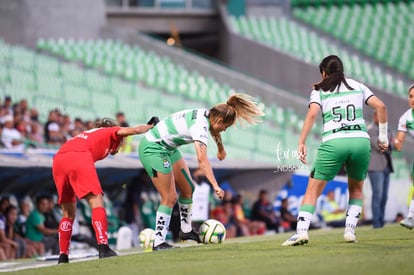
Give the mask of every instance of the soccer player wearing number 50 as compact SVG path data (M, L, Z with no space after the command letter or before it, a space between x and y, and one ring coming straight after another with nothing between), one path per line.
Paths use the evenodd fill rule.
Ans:
M106 209L104 208L103 193L95 167L94 163L99 160L103 159L109 155L116 155L123 144L124 138L131 135L141 134L147 132L154 125L140 125L133 127L120 127L113 120L105 118L97 122L94 129L85 131L74 137L63 144L53 159L53 177L56 187L58 195L58 202L61 206L63 213L59 226L59 237L60 253L58 264L70 262L68 257L73 224L76 212L76 196L80 199L86 199L92 210L92 226L95 232L99 253L99 258L111 257L118 255L108 246Z
M414 83L408 89L408 101L410 109L403 113L399 120L398 127L397 135L394 144L396 150L400 151L404 143L405 139L407 133L414 137ZM414 193L409 207L408 214L406 218L400 221L400 225L409 229L414 229ZM411 179L414 183L414 166L413 164L411 176Z
M161 197L160 204L156 214L155 237L153 249L155 251L173 248L166 242L166 238L173 208L177 200L176 187L179 191L178 201L180 213L180 226L179 239L184 240L192 240L200 242L199 235L192 229L192 196L194 188L189 169L177 147L194 142L199 167L213 188L216 195L222 200L225 192L219 187L207 155L207 146L210 133L218 148L217 158L222 161L226 156L220 133L224 131L238 120L242 119L249 123L254 124L260 121L260 117L264 114L257 106L252 97L245 94L234 94L228 98L226 103L220 103L209 109L196 109L180 111L169 116L159 122L154 128L149 131L141 141L139 147L139 156L142 163Z
M307 188L299 210L296 233L283 243L282 246L302 245L309 241L308 231L312 217L314 213L317 199L325 187L327 182L335 177L341 167L345 164L348 177L349 200L346 219L344 238L346 242L356 242L355 230L362 210L362 201L363 197L362 188L367 172L370 156L370 143L366 125L363 116L363 105L367 104L377 111L379 120L379 136L377 140L382 151L388 149L387 126L387 109L383 102L378 98L363 84L345 77L342 62L338 56L331 55L324 58L319 66L322 79L319 83L314 84L314 88L311 94L308 112L306 116L299 140L298 151L300 161L306 164L307 149L305 143L308 135L320 110L322 111L323 125L322 142L319 148L315 162L312 167Z

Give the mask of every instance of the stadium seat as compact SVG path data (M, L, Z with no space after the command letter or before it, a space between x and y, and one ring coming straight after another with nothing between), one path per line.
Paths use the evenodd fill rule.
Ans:
M307 62L318 64L323 57L331 53L337 53L346 65L348 75L369 85L380 88L386 91L400 95L402 91L396 91L400 87L394 84L392 76L382 68L365 61L351 52L336 46L320 36L315 32L310 31L293 21L285 17L230 16L230 21L234 27L234 30L242 35L297 56ZM333 35L340 35L353 42L356 47L368 55L380 52L389 66L397 66L399 70L410 68L408 64L403 63L401 56L405 58L412 57L407 53L403 55L398 50L396 39L388 39L391 44L383 46L380 50L373 50L369 52L367 44L379 47L380 43L373 41L376 33L371 31L369 23L371 19L366 19L362 16L363 8L346 7L342 13L342 6L320 6L316 7L312 5L304 8L295 8L293 12L296 17ZM385 35L391 35L392 29L386 28ZM356 20L348 20L351 13ZM380 77L385 75L386 82ZM404 83L407 88L410 83ZM376 39L382 38L378 34ZM379 74L372 74L375 70ZM384 35L384 30L379 34Z
M414 11L414 3L403 1L375 1L373 2L365 1L363 5L355 5L348 3L349 5L328 5L316 7L312 6L307 6L294 8L293 13L295 17L315 27L323 30L338 39L342 40L367 55L377 60L399 72L411 78L410 67L405 61L409 59L414 53L414 49L410 45L414 37L414 33L408 28L414 24L411 11ZM384 84L386 85L378 87L386 90L394 84ZM398 96L402 91L394 91Z

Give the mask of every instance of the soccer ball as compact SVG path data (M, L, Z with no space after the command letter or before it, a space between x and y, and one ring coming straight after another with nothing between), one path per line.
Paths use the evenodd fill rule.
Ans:
M214 219L210 219L205 221L201 224L199 232L200 232L200 238L203 243L208 244L217 244L221 243L225 240L226 236L226 230L224 226L220 221Z
M146 228L141 231L139 235L139 243L140 247L144 248L144 250L148 250L152 249L155 237L155 230L154 230L150 228Z

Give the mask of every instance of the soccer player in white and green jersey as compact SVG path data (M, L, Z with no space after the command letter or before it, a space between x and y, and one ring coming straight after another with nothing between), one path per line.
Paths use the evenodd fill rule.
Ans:
M409 87L408 92L408 102L410 107L407 111L403 113L399 120L398 127L397 136L394 143L396 150L400 151L402 148L407 133L414 137L414 84ZM407 216L405 219L401 220L400 225L409 229L414 228L414 193L409 207ZM412 172L411 176L413 182L414 180L414 164L412 168Z
M169 116L162 120L145 135L139 146L139 157L144 167L161 197L160 205L156 214L155 237L153 248L154 251L173 248L166 241L167 234L173 207L177 200L176 187L179 191L178 205L179 204L181 227L179 234L180 240L193 240L200 242L199 236L192 228L191 222L192 208L192 195L194 188L189 169L177 148L186 144L194 143L199 167L212 186L216 194L221 200L224 196L224 191L219 187L207 155L207 147L210 133L218 148L217 158L222 161L226 156L220 133L232 125L238 120L242 119L249 123L254 124L260 121L260 117L264 114L257 106L253 98L245 94L234 94L228 98L226 103L220 103L209 109L196 109L180 111Z
M370 146L369 137L363 115L363 105L367 104L377 111L379 120L379 133L378 144L382 151L388 148L387 127L387 110L385 104L378 98L363 84L351 79L345 78L342 62L338 56L331 55L324 58L319 66L322 79L319 83L314 84L314 88L311 94L308 112L306 116L299 140L298 148L299 158L305 165L307 152L306 139L320 111L322 111L323 124L322 139L315 162L312 167L307 188L298 215L296 233L283 243L282 246L302 245L309 241L308 231L315 208L316 202L329 180L333 179L345 163L348 179L349 200L345 228L344 239L348 242L356 242L355 230L362 208L362 201L363 197L362 188L367 172L370 156Z

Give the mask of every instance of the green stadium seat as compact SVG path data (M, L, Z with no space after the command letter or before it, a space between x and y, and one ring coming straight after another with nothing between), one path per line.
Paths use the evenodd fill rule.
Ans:
M409 46L414 37L414 33L408 28L414 24L410 11L413 4L409 1L354 1L346 1L347 4L342 4L319 6L303 5L292 10L295 17L315 27L323 30L335 37L344 41L369 56L374 58L397 71L410 77L410 66L406 64L402 64L403 60L407 60L407 56L411 56L414 52L413 47ZM389 89L392 84L381 81L382 86L377 85L378 82L370 82L374 85L385 90ZM366 82L367 78L372 79L369 75L365 73L365 78L360 79ZM401 91L391 90L397 95L401 94ZM355 3L365 3L362 5L356 5ZM359 77L358 73L354 74ZM366 70L362 67L362 71Z

